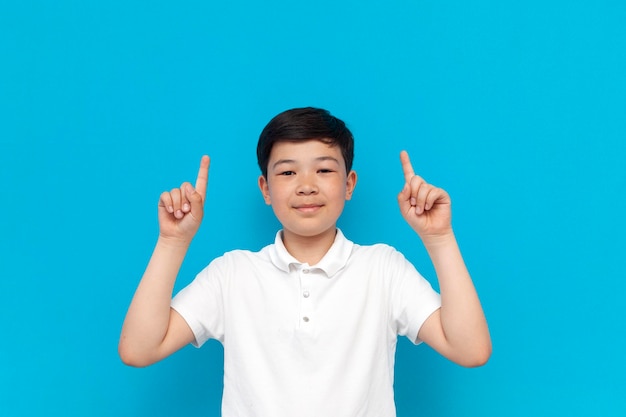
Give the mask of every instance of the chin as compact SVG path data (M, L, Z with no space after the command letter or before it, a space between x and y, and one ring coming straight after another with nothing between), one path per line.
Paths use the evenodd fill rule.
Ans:
M311 238L315 237L329 233L335 233L336 229L336 224L328 227L319 227L313 228L299 227L293 228L287 227L283 225L283 229L290 234L306 238Z

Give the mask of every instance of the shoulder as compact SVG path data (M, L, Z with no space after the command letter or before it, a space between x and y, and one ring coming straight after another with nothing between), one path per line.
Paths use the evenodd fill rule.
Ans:
M364 245L354 244L348 265L354 267L357 265L364 266L372 272L376 271L382 273L387 276L406 271L407 269L411 270L415 268L405 257L402 253L392 246L384 243L375 243L377 244Z
M269 258L266 247L258 251L254 251L243 249L236 249L228 251L210 261L199 274L200 276L215 275L229 275L233 273L248 269L254 269L268 262Z
M400 252L394 247L384 243L375 243L377 244L364 245L354 244L353 251L353 256L372 259L396 258L401 259L405 259L401 252Z
M248 264L255 264L262 263L269 260L269 249L271 245L267 246L258 251L254 251L245 249L236 249L225 252L224 254L212 260L209 265L230 265L235 266L239 265L242 266Z

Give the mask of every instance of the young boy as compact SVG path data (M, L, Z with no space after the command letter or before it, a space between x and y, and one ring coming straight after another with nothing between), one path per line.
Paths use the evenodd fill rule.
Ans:
M304 108L285 111L270 121L261 134L256 152L262 173L258 180L261 193L283 227L272 244L257 252L235 250L216 259L172 300L174 282L188 248L202 221L210 158L203 156L195 188L188 183L161 195L158 207L160 234L152 256L127 313L120 338L119 353L126 365L145 366L159 361L189 343L199 346L212 337L224 345L224 382L222 416L312 417L329 416L396 416L393 395L394 360L397 335L405 335L416 344L423 341L454 362L467 367L484 365L491 353L490 336L481 306L451 228L451 204L448 194L415 175L406 151L400 157L406 183L397 197L401 213L424 243L438 275L440 296L402 255L387 245L360 246L349 241L335 226L347 200L351 199L358 177L352 169L353 137L343 122L322 109Z

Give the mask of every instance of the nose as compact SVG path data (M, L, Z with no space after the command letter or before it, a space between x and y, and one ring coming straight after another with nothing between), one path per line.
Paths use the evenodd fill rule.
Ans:
M312 195L317 194L318 188L313 175L307 175L301 175L300 178L297 189L297 195Z

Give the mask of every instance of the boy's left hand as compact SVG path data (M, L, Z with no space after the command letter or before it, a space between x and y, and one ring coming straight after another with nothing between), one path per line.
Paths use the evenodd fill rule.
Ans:
M419 176L415 175L414 171L407 152L402 150L400 157L405 179L405 186L398 196L399 207L403 217L420 237L423 240L431 238L443 237L452 233L451 220L451 201L447 192L426 182Z

